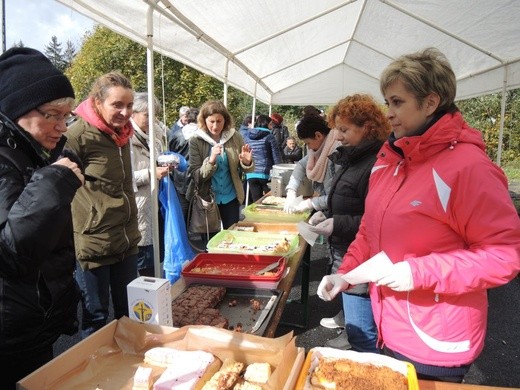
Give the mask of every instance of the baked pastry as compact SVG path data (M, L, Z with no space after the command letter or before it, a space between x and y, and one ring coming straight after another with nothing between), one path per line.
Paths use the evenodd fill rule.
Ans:
M224 361L219 371L215 373L207 383L203 386L202 390L232 390L239 379L241 372L243 371L244 365L242 362L238 362L232 359L227 358Z
M134 375L133 381L133 385L132 390L149 390L152 385L152 375L153 369L150 367L138 366L138 367Z
M233 390L263 390L262 386L245 381L244 381L237 383L233 388Z
M221 366L221 361L212 354L204 351L187 351L164 347L157 347L151 349L145 353L145 363L162 367L166 367L166 369L152 386L154 390L178 389L179 390L200 390L203 386Z
M198 285L189 287L178 296L172 303L172 318L173 326L179 327L196 324L203 325L209 325L226 328L228 324L227 320L221 316L219 312L214 312L213 308L221 302L226 293L226 287Z
M311 375L311 383L315 389L340 390L356 390L360 389L369 390L377 390L381 389L390 390L406 390L408 387L406 377L402 374L393 370L389 367L357 362L349 359L320 357L317 366Z
M244 375L244 379L250 382L263 384L267 383L271 374L271 368L270 364L265 362L266 363L255 363L249 364L246 368Z

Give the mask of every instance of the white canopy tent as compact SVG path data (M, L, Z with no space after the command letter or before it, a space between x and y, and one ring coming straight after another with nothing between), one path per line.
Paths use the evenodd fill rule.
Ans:
M346 95L357 92L367 92L380 99L378 80L380 73L388 63L399 55L434 45L447 55L455 71L458 81L458 100L520 87L520 2L515 0L300 0L59 0L58 1L125 36L142 44L147 45L147 10L153 7L152 28L154 50L216 78L253 96L266 103L281 105L332 104Z
M352 93L369 93L380 101L379 76L388 63L400 55L433 46L445 53L455 72L458 84L457 99L464 99L502 91L502 121L497 161L500 165L501 144L505 103L505 91L520 87L520 0L219 0L56 0L148 48L148 66L152 65L151 57L154 50L224 82L225 92L230 85L270 105L329 105Z

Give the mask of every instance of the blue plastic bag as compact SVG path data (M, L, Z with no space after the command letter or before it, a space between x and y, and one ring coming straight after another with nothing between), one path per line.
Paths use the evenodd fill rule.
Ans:
M164 221L164 257L163 266L165 277L172 284L180 278L183 265L185 261L193 259L195 255L189 243L186 227L182 211L174 185L168 175L160 180L159 194L160 208Z

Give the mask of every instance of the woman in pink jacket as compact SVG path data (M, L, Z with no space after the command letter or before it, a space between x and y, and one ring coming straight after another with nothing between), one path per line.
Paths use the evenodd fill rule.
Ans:
M350 246L336 275L325 276L318 289L318 295L326 300L349 288L353 280L349 272L383 250L392 263L381 275L365 275L370 281L370 294L375 321L378 327L378 344L386 354L413 363L420 378L454 382L460 382L484 347L487 318L487 289L503 285L514 278L520 270L520 221L509 195L506 176L487 156L480 132L469 127L455 105L456 83L455 76L445 56L437 50L430 48L418 53L402 56L389 65L381 75L381 89L388 107L387 115L394 131L380 151L371 175L365 211L358 234Z

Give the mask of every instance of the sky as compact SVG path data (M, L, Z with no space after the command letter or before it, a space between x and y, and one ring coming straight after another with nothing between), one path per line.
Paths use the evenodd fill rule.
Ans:
M52 36L56 36L58 40L62 45L63 50L66 46L66 42L70 40L78 51L81 44L81 39L86 31L91 30L94 24L92 20L86 17L54 0L5 0L5 19L6 41L6 50L21 40L25 46L34 48L43 52L45 48L51 41Z

